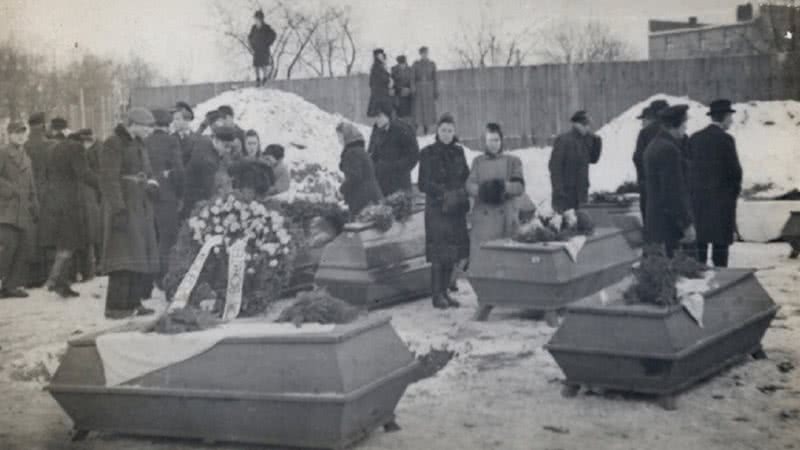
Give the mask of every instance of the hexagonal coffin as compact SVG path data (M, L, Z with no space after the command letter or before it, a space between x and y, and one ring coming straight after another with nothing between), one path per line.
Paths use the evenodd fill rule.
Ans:
M708 377L745 356L760 349L760 342L778 308L750 270L738 269L721 269L714 274L713 282L719 286L704 294L703 327L699 326L681 306L661 307L643 304L626 304L619 298L606 305L596 296L582 300L568 307L563 323L546 346L565 374L568 385L580 385L660 395L673 395Z
M481 255L470 268L469 279L481 306L509 306L532 310L549 311L559 309L572 302L587 296L617 282L630 273L631 266L639 257L626 240L621 230L614 228L598 228L592 236L588 237L584 246L577 257L577 261L572 260L564 246L551 243L524 244L508 239L489 241L481 246Z
M75 430L92 430L133 434L316 448L340 448L361 439L375 427L392 422L394 409L410 381L417 362L391 326L388 317L364 319L347 325L336 325L331 331L252 337L226 337L206 352L116 386L106 386L103 367L93 335L70 341L67 352L48 389L74 422Z
M585 211L591 218L596 227L614 227L622 229L626 238L631 246L635 248L641 247L644 243L643 234L643 224L638 200L626 206L613 203L592 203L581 206L581 210Z
M411 217L403 223L395 222L390 229L384 232L369 223L353 223L345 225L344 232L324 248L314 282L319 286L324 287L333 295L356 305L372 308L410 300L428 295L430 291L430 266L425 257L425 243L424 206L417 205Z

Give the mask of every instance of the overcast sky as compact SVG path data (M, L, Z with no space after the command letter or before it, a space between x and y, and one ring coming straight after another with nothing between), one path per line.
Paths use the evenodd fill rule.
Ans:
M183 78L192 82L219 81L231 78L231 68L224 63L223 46L219 45L220 35L216 31L215 0L0 0L0 38L13 37L17 42L44 53L52 63L62 64L78 57L87 50L105 55L115 55L121 58L134 52L153 64L174 83ZM415 55L415 49L424 44L431 47L432 57L444 69L455 61L448 50L464 27L477 28L482 20L502 24L503 29L516 30L526 27L539 27L562 18L595 20L608 24L617 36L629 42L641 58L646 57L648 18L685 20L690 16L697 16L701 22L722 23L734 21L736 5L745 0L407 0L327 0L352 7L361 51L360 61L365 64L371 59L370 50L377 46L384 47L391 56L401 53ZM223 2L233 11L240 10L247 17L251 16L247 0ZM309 5L319 4L322 0L294 0Z

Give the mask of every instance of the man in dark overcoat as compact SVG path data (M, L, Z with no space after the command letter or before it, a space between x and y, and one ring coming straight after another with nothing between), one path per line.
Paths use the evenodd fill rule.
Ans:
M89 241L86 249L78 252L78 270L84 281L91 279L98 272L103 236L101 195L98 185L83 184L83 195L87 217ZM89 169L99 181L99 156L103 146L94 136L93 130L86 128L77 132L81 139Z
M736 222L736 207L742 184L742 168L739 161L734 138L726 132L732 124L733 111L730 100L720 99L711 103L709 112L712 122L709 126L691 136L689 140L689 154L691 165L689 184L697 236L697 252L698 260L705 264L707 260L709 244L712 246L712 260L715 267L727 267L728 263L729 248L733 241Z
M102 264L103 272L109 275L105 312L108 318L122 318L135 314L153 314L152 310L144 308L140 302L149 296L153 277L159 271L159 257L152 198L157 194L159 186L152 173L146 148L143 141L152 131L154 119L150 111L139 107L130 109L125 121L116 127L112 136L105 141L100 157L101 175L100 179L103 202L104 228L104 241Z
M70 287L77 263L76 252L87 249L89 245L89 228L87 208L84 196L84 186L98 187L97 174L90 170L86 157L81 135L77 133L71 133L66 139L58 143L52 150L47 167L50 189L48 200L50 206L47 217L42 217L41 227L48 243L56 248L55 258L46 285L50 291L54 291L62 297L76 297L80 295Z
M218 126L213 128L213 135L210 139L205 136L198 140L189 162L185 168L184 197L183 218L188 218L194 208L199 202L211 199L219 189L217 176L221 169L224 169L223 162L223 156L232 153L237 144L236 133L235 129L225 126Z
M43 204L48 191L47 186L47 177L46 166L54 142L47 138L46 121L44 112L39 112L31 115L28 121L30 131L29 132L28 140L25 144L25 149L31 161L39 205ZM28 287L41 287L47 279L49 269L52 264L52 252L48 252L48 248L43 244L42 235L37 224L31 232L29 237L31 250L29 256L30 260L27 283Z
M661 123L658 117L661 112L670 105L664 100L653 100L640 117L643 123L643 127L638 134L633 155L633 160L636 171L637 179L637 184L639 188L640 198L640 209L644 223L646 207L646 198L645 183L643 165L643 157L644 151L647 146L655 137L661 129Z
M27 129L22 122L11 122L7 127L10 144L0 147L0 298L29 297L21 287L26 283L30 246L29 241L34 224L38 220L39 210L33 171L31 161L24 149Z
M272 58L270 48L277 37L275 32L264 20L264 14L262 10L257 10L254 14L254 22L248 35L248 42L252 51L253 57L253 64L256 75L256 85L259 86L265 84L270 74L272 65Z
M437 118L436 102L439 97L439 89L436 64L429 57L429 51L428 47L424 46L419 49L419 59L413 63L412 68L411 89L413 97L415 123L420 129L423 134L433 131Z
M377 103L378 114L377 114L370 138L368 150L373 162L375 174L384 196L388 196L400 190L408 191L412 190L411 173L418 162L420 151L414 130L407 124L401 120L391 120L392 106L391 100L387 99Z
M184 167L190 160L192 150L199 136L191 130L191 123L194 119L194 114L192 109L186 102L178 101L172 111L172 121L173 135L178 141L181 158L182 163Z
M179 142L177 137L169 134L169 127L172 120L172 115L169 111L162 109L157 109L152 111L155 121L154 132L144 140L147 149L153 174L160 187L157 197L154 201L155 220L159 246L160 269L155 281L156 286L161 287L161 280L168 270L169 264L169 254L176 242L180 225L179 212L181 205L184 179L183 166L181 159Z
M408 64L405 55L401 55L397 57L397 64L391 68L391 75L393 82L394 96L396 104L396 113L398 118L406 120L410 124L413 122L412 113L413 104L412 99L412 82L413 72L411 68Z
M561 212L571 209L576 209L581 205L587 203L589 188L589 165L598 163L602 150L602 139L591 132L591 121L586 112L581 110L575 113L571 118L572 128L568 131L558 136L554 143L549 163L552 191L552 206L555 211Z
M687 183L681 153L681 144L686 128L688 105L675 105L662 110L659 117L662 122L662 129L645 149L643 157L646 184L645 188L648 197L645 219L645 241L662 246L667 256L671 257L681 244L694 242L696 237L693 224Z

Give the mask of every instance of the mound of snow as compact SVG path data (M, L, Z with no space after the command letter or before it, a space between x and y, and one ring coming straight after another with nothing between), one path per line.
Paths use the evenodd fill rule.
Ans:
M206 112L226 104L233 108L237 124L244 129L253 129L259 134L262 146L270 144L281 144L286 148L286 162L314 162L328 168L337 168L341 148L336 135L335 128L340 121L348 120L339 115L326 112L296 94L274 89L245 88L240 90L227 91L197 106L194 127L199 126ZM370 129L362 125L357 125L368 140Z
M743 167L745 187L771 182L774 186L772 193L781 193L800 186L800 179L795 168L800 167L800 101L766 101L735 104L734 124L729 131L736 140L739 157ZM602 158L598 164L592 167L590 176L592 191L615 190L623 181L635 181L635 169L631 158L635 147L636 138L641 127L640 121L636 117L652 100L663 99L672 104L689 104L688 134L694 133L706 127L710 122L705 105L685 97L677 97L659 94L633 106L597 131L604 141Z

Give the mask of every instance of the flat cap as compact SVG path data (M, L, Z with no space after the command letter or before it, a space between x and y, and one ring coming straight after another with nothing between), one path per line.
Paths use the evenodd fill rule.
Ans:
M584 110L578 110L580 111L575 112L571 118L571 122L576 123L580 123L585 124L589 122L589 118L587 112Z
M10 134L25 133L27 130L27 128L23 122L19 121L11 121L7 126L7 132Z
M189 120L194 120L194 114L193 110L190 105L186 102L182 101L179 101L175 103L174 111L182 110L189 114Z
M168 110L164 109L153 109L151 112L153 116L154 120L156 126L165 127L169 126L172 121L172 116Z
M236 129L232 127L226 126L213 127L213 133L214 137L224 142L233 142L236 138Z
M658 115L660 119L670 126L677 127L681 125L688 117L688 112L689 106L685 104L679 104L670 106L660 111Z
M141 107L132 107L128 112L128 119L131 123L141 125L147 126L151 126L155 123L155 119L152 113L148 109Z
M37 112L30 115L28 120L28 124L31 126L44 124L46 120L44 112Z
M217 110L221 116L233 116L234 112L232 107L228 105L221 105Z

